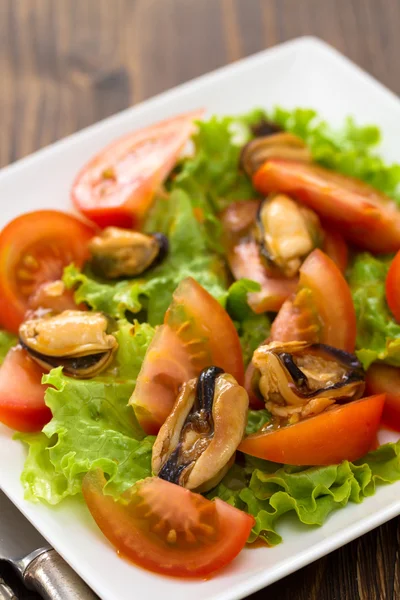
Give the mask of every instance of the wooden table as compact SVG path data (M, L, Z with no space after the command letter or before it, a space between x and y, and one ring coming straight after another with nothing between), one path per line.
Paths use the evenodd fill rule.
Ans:
M288 39L303 35L317 35L337 48L396 92L400 94L400 1L395 0L0 0L0 166L5 165L98 120L194 77ZM294 600L387 600L400 598L399 533L400 518L394 520L261 592L255 596ZM17 591L18 584L4 565L0 570ZM18 588L20 599L31 600L38 597Z

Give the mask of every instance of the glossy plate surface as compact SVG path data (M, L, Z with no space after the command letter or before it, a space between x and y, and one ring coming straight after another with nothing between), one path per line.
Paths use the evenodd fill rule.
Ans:
M348 114L353 114L359 122L371 122L380 125L384 135L382 153L387 159L400 162L400 101L396 96L327 45L313 38L302 38L266 51L183 85L114 116L6 168L0 174L0 193L1 203L0 226L22 212L40 208L57 208L70 210L69 189L76 173L88 159L106 144L124 133L190 109L205 107L208 113L233 114L246 111L256 106L314 107L333 124L340 124ZM57 550L87 582L103 600L119 600L130 597L140 597L152 600L162 597L177 600L234 600L245 596L287 575L379 525L400 513L400 483L380 488L375 496L367 499L360 505L353 504L333 514L322 528L307 528L287 519L278 528L286 541L275 549L261 548L245 550L227 569L208 581L183 581L161 577L137 568L120 559L96 527L86 509L72 499L53 509L25 502L19 476L23 466L25 450L21 443L12 440L12 431L0 426L0 485L6 493ZM382 441L395 440L394 434L382 434Z

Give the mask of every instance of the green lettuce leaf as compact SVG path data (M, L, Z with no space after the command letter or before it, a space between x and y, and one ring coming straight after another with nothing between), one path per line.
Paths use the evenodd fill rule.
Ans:
M198 121L198 131L193 138L195 150L193 155L182 160L175 170L167 185L171 190L180 189L185 191L190 197L193 206L201 219L208 248L222 254L223 250L221 243L221 225L218 215L233 200L254 198L257 194L253 188L250 180L239 168L239 159L242 145L252 137L251 127L265 117L264 110L256 109L248 114L234 117L213 117L208 121Z
M1 365L10 348L17 344L18 340L17 336L4 330L0 330L0 363Z
M270 118L284 129L297 135L303 139L311 149L314 159L326 167L363 180L400 202L400 196L399 186L400 180L400 164L387 165L375 150L381 139L379 128L372 125L360 126L356 124L353 118L349 117L342 128L334 129L318 117L316 110L300 108L290 111L278 107L270 113Z
M142 320L148 321L152 326L162 323L165 313L172 299L172 294L181 280L188 276L192 277L216 298L224 301L227 287L225 270L221 259L208 249L206 237L202 224L198 222L189 196L181 190L176 190L167 198L159 198L150 213L145 226L146 231L158 231L168 235L170 249L167 258L159 265L140 278L111 283L96 279L88 273L82 273L73 264L65 269L63 280L68 288L76 288L75 296L76 302L86 302L93 310L100 310L117 318L122 318L131 314L140 316Z
M353 298L357 320L357 327L356 354L366 370L371 363L377 360L383 361L396 366L400 366L400 325L396 323L391 314L386 301L385 288L385 282L391 258L379 258L367 253L362 253L357 255L349 272L348 278Z
M248 305L247 298L248 292L260 291L260 284L247 279L242 279L233 283L229 288L226 300L226 309L234 323L239 335L244 360L246 367L250 362L253 354L256 348L265 341L269 335L271 323L267 314L255 314Z
M248 412L248 417L246 429L245 431L246 435L250 435L257 432L266 424L271 420L271 414L268 410L264 409L256 410L251 410L251 408Z
M318 467L300 467L282 466L250 457L244 455L244 464L235 464L218 486L207 495L211 497L220 497L234 506L253 515L257 519L248 542L253 542L260 537L269 545L275 545L283 541L277 530L277 523L284 514L291 512L305 525L322 525L332 511L346 506L349 502L360 503L366 497L375 494L376 485L390 483L400 480L400 442L384 445L355 463L344 461L338 465Z
M17 437L29 444L29 452L21 478L27 500L44 500L50 504L57 504L65 497L80 494L82 477L90 469L99 467L108 475L107 492L117 496L137 481L151 474L151 451L154 439L150 436L146 437L136 420L133 409L127 404L134 387L146 350L155 331L147 324L139 325L121 321L117 335L120 345L115 362L105 374L91 380L77 380L63 376L61 368L54 369L42 380L50 386L46 392L45 401L52 411L53 417L40 434L18 434Z
M254 198L255 193L248 178L238 167L241 148L253 135L250 128L265 118L265 112L261 109L256 109L246 115L237 116L213 117L208 121L198 121L198 131L193 137L195 148L194 156L184 160L176 172L172 182L173 187L178 187L192 193L199 189L213 211L218 212L224 208L229 201L241 199Z

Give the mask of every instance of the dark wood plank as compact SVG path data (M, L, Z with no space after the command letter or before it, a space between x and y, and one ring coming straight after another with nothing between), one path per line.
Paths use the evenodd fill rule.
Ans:
M128 106L206 72L280 42L301 35L318 35L344 53L396 92L400 93L399 33L400 3L396 0L112 0L0 0L0 166L5 165L45 145ZM255 595L259 599L268 596L282 600L394 600L400 597L400 574L399 555L400 519L394 519L376 530ZM0 565L0 573L14 585L23 600L36 600L35 596L23 590L9 568Z

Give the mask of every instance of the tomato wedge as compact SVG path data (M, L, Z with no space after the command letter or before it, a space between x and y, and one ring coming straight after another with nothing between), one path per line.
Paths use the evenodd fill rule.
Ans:
M233 324L227 313L217 301L192 278L187 278L179 284L173 295L173 300L165 316L164 325L159 328L148 349L138 377L135 389L129 402L133 407L139 422L146 433L156 434L171 410L176 399L180 385L199 374L203 368L213 365L221 367L242 385L244 377L244 366L239 337Z
M291 341L302 340L312 342L321 342L354 353L356 334L356 318L350 290L342 274L332 260L320 250L316 249L307 258L300 269L300 278L297 292L295 296L285 302L273 323L271 330L271 340L282 341Z
M104 475L99 469L86 474L83 480L82 491L88 507L95 521L106 537L122 555L138 565L155 572L178 577L205 577L227 565L236 557L244 546L255 523L254 518L219 499L212 501L179 486L157 478L150 478L143 480L125 492L122 497L122 501L114 501L111 496L103 494L103 488L106 482Z
M71 193L73 203L86 217L101 227L114 226L131 228L138 225L152 202L154 193L175 165L178 156L194 130L194 121L202 116L204 110L197 110L174 117L143 129L131 133L107 146L80 171L73 185Z
M396 431L400 431L400 368L383 364L375 363L368 370L366 376L366 391L370 394L386 394L386 400L382 416L382 423L386 426Z
M6 356L4 361L0 368L0 421L9 427L24 432L40 431L45 424L52 418L51 410L45 405L44 396L47 386L41 384L43 369L36 364L21 347L17 346L10 349Z
M72 262L81 267L88 257L87 243L96 231L71 215L53 210L42 210L24 214L10 222L0 233L0 325L4 328L16 333L30 305L30 300L43 283L59 279L62 275L64 267Z
M400 322L400 250L394 258L389 269L386 280L386 297L388 305L396 320L396 321Z
M322 249L333 261L343 274L345 273L348 262L348 247L342 235L341 235L336 231L330 228L324 227L324 243Z
M345 460L353 461L359 459L371 449L374 443L379 425L385 400L385 393L369 397L330 409L318 415L283 428L255 434L244 439L238 449L242 452L277 463L296 465L333 465Z
M261 260L257 243L249 234L249 229L253 226L260 203L257 199L232 203L224 212L221 217L225 235L225 243L227 250L227 258L229 266L236 280L244 278L250 279L260 284L261 291L248 293L248 302L253 311L258 314L271 311L276 313L288 297L296 290L298 278L281 278L270 276Z
M361 248L374 252L390 252L400 250L400 212L393 201L372 187L360 181L312 164L274 159L270 159L253 175L253 186L264 195L274 191L287 193L316 211L321 218L325 219L347 239Z
M189 354L176 333L167 324L159 327L148 349L139 374L134 392L129 402L133 407L137 418L142 428L147 434L156 435L169 413L178 395L180 386L185 382L195 377L198 373L195 367L191 362Z

